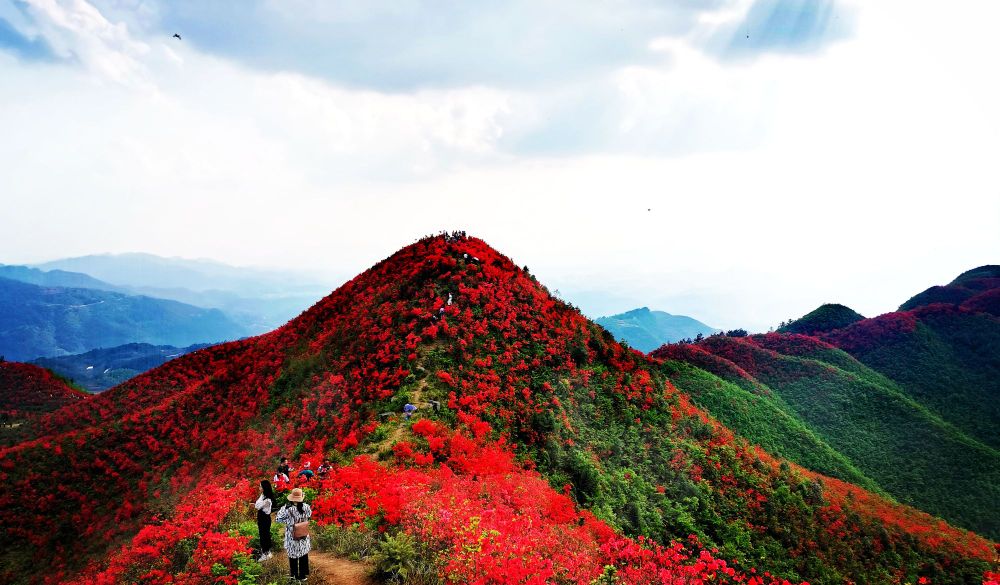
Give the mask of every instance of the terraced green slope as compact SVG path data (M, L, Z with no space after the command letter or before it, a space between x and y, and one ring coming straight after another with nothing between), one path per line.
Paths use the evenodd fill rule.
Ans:
M684 361L680 355L677 359L664 360L663 370L674 385L691 396L697 405L713 414L730 429L740 429L740 433L773 454L786 458L815 471L862 486L869 490L885 494L878 484L863 473L849 459L832 447L812 430L782 398L763 386L750 384L742 385L736 380L730 381Z
M905 393L969 435L996 449L1000 449L1000 319L988 313L975 312L952 306L934 305L903 313L892 313L858 323L843 330L831 333L824 338L842 348L867 366L894 381Z
M750 377L743 389L753 388L764 395L770 392L780 400L756 401L745 398L737 402L716 390L695 398L706 409L749 440L777 450L799 464L833 474L847 473L852 466L895 498L992 537L1000 536L1000 514L995 503L1000 500L1000 452L972 437L908 395L897 384L838 349L807 336L772 334L744 338L712 337L694 347L719 359L685 360L731 379L737 372ZM776 436L788 432L789 420L774 413L780 409L790 418L800 420L812 433L846 459L837 472L828 470L836 456L815 457L815 448L797 450L787 445L775 447L776 442L792 443L792 439L775 440ZM678 351L657 350L653 356L681 358Z

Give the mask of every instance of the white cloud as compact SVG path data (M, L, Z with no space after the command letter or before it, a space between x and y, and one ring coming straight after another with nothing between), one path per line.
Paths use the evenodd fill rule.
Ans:
M352 275L419 236L444 228L466 229L483 237L594 314L644 305L696 316L715 326L763 328L833 300L869 314L887 311L927 286L948 281L965 268L998 260L1000 252L1000 180L995 162L1000 148L1000 94L991 61L1000 48L987 28L997 19L969 3L945 14L909 3L866 5L859 14L859 37L812 56L766 55L751 62L719 63L680 35L645 40L656 60L561 84L515 91L482 85L389 93L341 86L299 73L258 71L197 51L193 45L148 38L74 4L49 2L32 9L51 45L77 55L83 67L22 62L0 53L0 205L0 262L25 262L93 252L144 251L249 264L314 269ZM581 142L579 149L555 148L559 156L531 154L517 142L544 131Z
M140 62L142 56L148 52L148 46L132 39L125 25L111 23L92 5L84 0L21 0L27 12L33 19L33 33L43 36L55 53L62 57L75 59L87 68L101 75L121 83L141 83L146 74Z

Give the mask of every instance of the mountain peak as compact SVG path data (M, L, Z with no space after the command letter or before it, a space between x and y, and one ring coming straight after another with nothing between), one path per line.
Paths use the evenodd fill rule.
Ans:
M642 352L650 352L665 344L715 333L717 330L693 318L682 315L673 315L663 311L651 310L647 307L642 307L619 314L597 318L596 322L614 335L619 340Z
M831 331L843 328L853 323L863 320L864 316L841 304L829 303L821 306L802 317L793 321L777 330L783 333L795 333L809 335Z
M950 284L953 285L960 285L974 280L985 279L1000 279L1000 265L984 265L964 272L954 279Z
M900 306L899 311L906 311L934 304L961 305L975 311L989 312L1000 316L1000 280L1000 265L985 265L963 272L950 283L942 286L933 286L912 297Z

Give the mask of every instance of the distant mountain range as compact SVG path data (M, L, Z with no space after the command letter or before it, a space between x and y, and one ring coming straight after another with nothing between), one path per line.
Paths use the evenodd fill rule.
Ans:
M178 346L212 343L270 331L302 312L325 294L329 288L297 274L235 267L212 261L165 258L147 254L91 255L54 261L34 266L0 265L0 354L15 360L71 355L99 348L112 348L129 343ZM107 366L116 372L107 376L82 376L72 364L66 372L92 389L103 388L134 368ZM156 352L148 356L155 362Z
M142 253L92 255L58 260L35 265L39 269L88 275L101 283L84 286L178 301L200 307L220 309L254 335L274 329L300 313L328 293L332 286L293 272L272 271L246 267L237 267L210 260L194 260L179 258L168 258Z
M27 266L13 265L0 265L0 278L4 278L45 287L82 288L129 294L131 291L124 287L112 285L86 274L61 270L51 270L47 271Z
M59 270L83 273L109 283L147 289L185 289L196 292L213 291L225 291L249 297L267 296L279 292L316 292L317 284L295 273L265 270L247 267L236 267L212 260L175 258L169 258L143 253L90 255L56 260L38 264L33 267L48 271Z
M597 318L596 322L613 334L615 338L642 352L649 352L667 343L672 343L685 339L693 339L700 335L706 336L720 331L690 317L651 310L647 306L619 314Z
M248 334L248 330L217 309L206 309L174 301L85 288L41 286L0 277L0 354L10 360L24 361L44 356L56 356L83 352L94 348L115 346L133 342L185 346L201 342L237 339Z
M170 360L208 346L208 344L198 344L180 348L168 345L154 345L143 343L131 343L115 347L96 349L84 353L54 357L39 358L31 362L51 370L91 392L99 392L123 382L139 374L159 366Z

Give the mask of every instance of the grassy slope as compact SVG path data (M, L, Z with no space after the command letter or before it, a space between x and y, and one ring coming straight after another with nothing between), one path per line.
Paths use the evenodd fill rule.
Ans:
M809 469L859 485L873 491L883 493L878 484L861 472L848 458L833 448L815 433L782 398L765 388L763 393L754 392L687 363L672 360L663 362L663 370L677 387L691 396L695 404L711 413L730 429L738 430L739 434L764 448L768 452L795 462Z
M752 371L757 380L771 390L823 440L852 462L858 469L899 500L941 516L955 523L994 537L1000 534L1000 516L994 504L1000 497L1000 453L963 433L905 394L894 383L838 350L813 346L798 356L779 353L740 340L713 338L702 345ZM753 441L766 441L773 431L765 431L728 412L728 405L716 403L704 405L718 416L731 419L733 427ZM789 459L816 470L808 459L797 459L790 454ZM758 421L768 416L762 412L754 416Z
M917 311L919 319L914 330L881 338L865 344L846 342L863 324L832 335L830 341L840 344L860 361L894 381L909 395L976 439L995 448L1000 448L1000 338L1000 320L993 316L956 310L938 311Z

